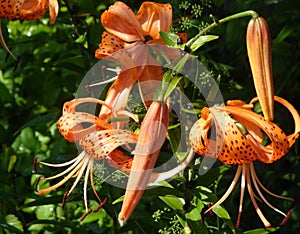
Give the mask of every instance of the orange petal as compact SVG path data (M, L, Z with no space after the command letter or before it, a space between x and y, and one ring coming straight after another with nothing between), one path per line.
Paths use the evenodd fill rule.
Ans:
M67 140L71 142L73 142L77 141L86 135L92 132L101 130L105 129L109 129L112 127L107 122L93 115L83 112L77 112L73 113L69 113L62 115L58 121L58 128L63 137ZM91 126L84 128L83 128L82 124L88 124Z
M116 169L126 173L129 174L131 169L132 165L133 158L130 157L121 151L117 149L116 149L110 153L107 157L106 159L109 165Z
M104 130L90 133L81 139L79 141L79 145L92 157L96 160L100 160L104 159L114 150L120 146L130 143L136 143L136 139L134 135L130 131L122 130L111 129L109 130Z
M118 77L109 89L106 96L105 102L113 108L111 109L108 108L104 106L101 109L99 116L103 118L111 117L111 113L112 109L117 112L119 110L125 109L130 91L133 86L135 83L137 78L135 75L135 69L129 69L125 71L120 73Z
M103 58L116 52L120 50L125 48L125 42L116 36L112 34L106 33L108 32L103 32L102 36L102 40L100 46L99 44L99 48L95 51L95 57L98 58Z
M210 141L208 135L209 131L212 126L213 122L213 120L211 116L209 116L210 112L208 108L204 107L201 112L201 118L198 120L196 122L192 127L189 134L189 139L192 149L197 153L203 156L215 158L216 156L216 150L209 151L207 148L210 144L210 147L216 149L215 146L215 141Z
M10 1L6 0L8 1L1 2L0 13L0 18L3 18L12 19L16 17L15 8L15 6L17 2L16 0ZM17 7L20 8L20 6Z
M24 20L35 20L41 18L45 13L48 9L49 5L49 1L48 0L44 0L36 1L33 0L29 1L24 1L23 5L21 7L19 13L19 17L18 15L17 19ZM18 14L17 12L16 17ZM18 2L16 5L17 6Z
M116 2L111 6L101 16L101 22L104 28L109 32L115 35L121 39L127 42L131 42L140 40L144 40L144 33L139 22L138 21L134 13L125 3L121 2Z
M226 164L236 164L240 165L243 164L247 164L256 160L258 155L256 150L248 143L246 138L244 134L238 126L236 122L232 119L230 115L223 111L219 111L217 107L212 107L214 108L210 108L212 114L213 114L216 127L216 132L217 144L218 148L223 143L223 147L219 150L218 159ZM241 112L244 109L239 108ZM237 106L233 108L238 108Z
M277 160L286 154L289 149L289 144L286 136L284 132L275 124L271 122L267 121L261 116L252 111L246 110L241 110L241 108L228 106L226 107L216 107L219 109L223 109L227 111L233 115L233 117L237 116L249 122L254 125L259 126L261 130L265 132L268 136L271 142L269 145L265 146L261 145L261 143L253 139L250 134L247 134L247 138L252 147L259 151L259 155L258 160L259 160L265 163L271 163Z
M150 36L154 39L156 39L160 38L159 32L162 31L167 32L171 29L170 28L172 21L172 8L171 4L163 4L151 2L144 2L141 6L137 14L137 18L146 34Z
M59 8L59 6L57 0L49 0L49 6L50 20L50 24L54 24L58 14Z
M294 144L296 140L299 136L300 132L300 117L296 109L286 100L280 97L276 96L274 96L274 99L275 101L280 103L288 109L291 114L293 118L295 127L294 129L294 133L288 135L289 147L290 147ZM257 101L259 99L257 98L253 98L250 103L253 103Z

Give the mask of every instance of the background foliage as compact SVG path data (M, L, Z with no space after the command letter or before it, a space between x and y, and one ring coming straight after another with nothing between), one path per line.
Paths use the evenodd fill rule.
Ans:
M100 42L103 29L99 21L99 15L115 1L76 0L60 1L59 17L54 25L49 25L47 16L38 21L10 21L2 19L3 33L7 43L19 60L18 64L0 47L0 140L1 144L0 159L0 232L9 233L147 233L187 233L191 231L184 227L187 221L194 233L266 233L274 231L278 233L297 233L300 229L300 204L295 206L288 222L283 227L264 230L253 208L249 198L245 200L245 210L239 230L235 230L234 225L237 215L239 194L238 189L213 216L209 215L201 216L201 209L209 202L215 202L218 196L222 195L231 180L236 168L215 164L213 169L203 176L193 180L188 179L188 175L183 174L165 187L147 191L129 222L121 229L117 223L117 216L121 203L111 204L122 195L125 191L102 183L100 193L103 198L108 196L108 202L102 210L87 217L83 222L78 221L84 212L80 187L68 200L65 209L61 210L61 198L69 185L42 197L35 192L35 182L38 176L34 173L33 162L35 157L53 162L64 161L75 156L77 152L75 145L67 143L60 135L56 127L56 122L61 113L63 103L73 98L80 82L90 67L98 61L94 57L94 52ZM254 1L230 0L186 1L172 0L175 21L174 31L185 31L191 36L196 35L198 28L213 20L208 15L213 14L217 19L240 11L251 9L256 11L266 18L271 31L275 88L275 94L289 100L299 111L300 87L299 77L300 37L300 2L292 0L276 0ZM218 27L212 33L219 35L219 39L209 43L201 48L198 53L200 60L211 69L215 77L220 76L222 93L225 99L241 99L247 101L253 98L255 94L246 52L245 36L248 19L241 19ZM298 198L300 193L300 178L299 147L297 142L287 156L271 165L257 165L258 173L267 188L276 193L289 197ZM280 107L276 107L276 119L282 128L292 131L293 126L288 115L282 114ZM262 208L275 227L282 218L270 210ZM270 199L286 212L292 203L280 200ZM137 11L141 2L131 0L124 2ZM39 174L47 173L46 168L38 168Z

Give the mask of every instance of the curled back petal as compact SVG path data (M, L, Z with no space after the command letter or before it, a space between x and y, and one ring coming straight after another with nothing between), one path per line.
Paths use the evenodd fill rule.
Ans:
M108 105L112 107L113 108L107 108L106 106L102 106L99 116L101 116L101 118L105 117L111 117L112 115L112 111L117 112L121 110L125 109L129 95L130 92L136 81L138 77L136 77L136 69L132 68L134 69L129 69L120 73L118 77L109 89L107 93L105 101Z
M49 4L49 0L6 0L2 1L1 0L0 17L3 18L13 19L26 20L35 20L40 18L44 15L48 8L49 6L50 8L50 14L51 18L50 22L53 24L58 13L58 5L57 0L50 0L50 6Z
M271 143L266 146L261 145L261 143L256 141L252 134L247 135L247 138L252 146L251 148L256 148L259 152L258 160L259 160L265 163L271 163L279 159L286 154L289 149L289 145L287 137L283 131L275 124L269 121L266 121L263 117L259 115L254 112L247 110L242 110L238 107L232 107L229 106L225 107L219 107L217 108L225 110L231 113L235 118L235 116L239 117L242 124L243 124L242 119L246 122L247 121L254 125L259 126L261 131L265 132L270 139Z
M98 131L104 129L110 129L111 127L107 122L95 116L88 113L82 112L77 112L73 113L67 113L60 117L58 121L58 128L63 137L67 140L71 142L73 142L77 141L84 136L94 131ZM84 128L82 124L89 124L89 126Z
M101 44L100 44L98 49L95 52L95 57L98 58L103 58L112 54L120 50L125 48L125 42L116 36L112 34L105 32L103 32L102 35L102 39Z
M136 17L134 13L125 3L121 2L116 2L111 6L101 16L101 22L104 28L109 32L115 35L121 39L127 42L132 42L140 40L144 40L144 33L141 26Z
M79 141L79 145L92 157L96 160L100 160L104 159L114 150L120 146L136 142L136 138L134 134L129 131L123 130L112 129L110 130L104 130L90 133L81 139Z
M150 36L154 39L159 39L160 37L159 31L169 31L172 21L172 6L169 4L163 4L151 2L144 2L141 6L137 14L137 18L146 34Z
M295 127L294 129L294 133L291 134L287 136L288 138L289 143L289 147L290 147L294 144L296 140L299 136L300 132L300 118L299 114L295 108L286 100L280 97L276 96L274 96L274 100L277 102L278 102L287 108L291 114L293 118ZM251 100L251 103L253 103L257 101L258 99L259 98L255 98Z
M209 138L208 134L211 128L213 123L213 118L212 120L211 115L209 119L208 118L209 113L209 109L205 107L205 108L202 109L201 114L201 118L198 120L196 122L192 127L190 131L189 138L190 143L193 150L200 155L215 158L216 156L216 151L207 151L207 148L209 144L214 144L215 147L215 141L210 141Z
M255 139L257 141L261 143L263 142L264 137L262 131L261 131L259 126L255 125L252 124L247 121L243 121L243 118L241 118L237 116L235 116L235 120L236 120L243 125L248 133L252 135ZM244 108L242 109L252 110L253 108L253 104L247 104L244 102L240 100L230 100L225 103L229 106L236 106Z
M243 164L247 164L251 162L256 160L258 156L258 152L249 144L245 136L245 133L232 117L225 111L219 111L217 107L212 107L214 108L210 108L212 114L214 118L214 122L216 126L216 138L218 150L219 154L217 155L219 160L226 164L236 164L240 165ZM220 145L222 147L219 149ZM242 110L244 109L238 108Z

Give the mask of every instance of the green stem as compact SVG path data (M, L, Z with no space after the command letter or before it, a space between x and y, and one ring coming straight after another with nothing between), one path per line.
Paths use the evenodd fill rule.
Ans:
M186 43L186 47L189 48L190 48L193 43L200 37L208 32L219 25L220 24L233 20L245 17L250 16L253 18L255 18L259 17L258 13L252 10L248 10L248 11L241 12L224 18L220 20L215 20L214 23L211 24L198 33L198 34Z

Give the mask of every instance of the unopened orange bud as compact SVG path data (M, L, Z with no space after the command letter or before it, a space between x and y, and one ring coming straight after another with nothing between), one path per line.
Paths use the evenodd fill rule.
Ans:
M253 76L255 88L257 93L258 98L260 102L264 116L266 120L274 120L274 93L272 71L271 45L269 30L267 23L263 17L259 17L257 18L252 18L248 25L246 38L248 55Z
M133 161L131 169L123 203L121 211L119 215L119 221L122 225L130 216L134 210L142 196L149 182L149 179L151 175L159 154L161 147L165 140L167 132L168 125L169 115L167 104L159 101L154 101L150 106L144 119L141 125L140 132L137 143L136 147L133 153L135 155Z

